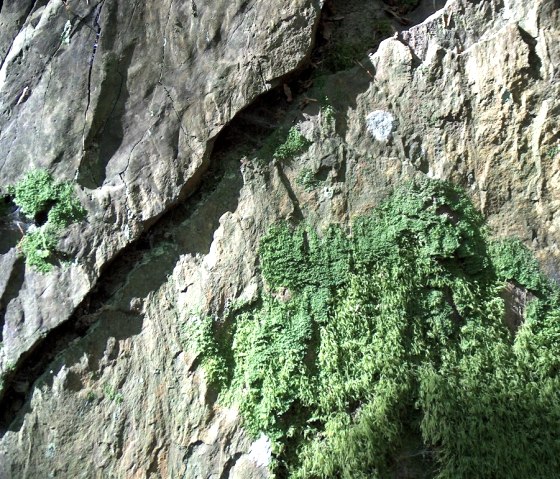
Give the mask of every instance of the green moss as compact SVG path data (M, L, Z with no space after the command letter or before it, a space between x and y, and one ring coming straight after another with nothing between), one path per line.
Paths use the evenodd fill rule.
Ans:
M15 185L10 187L8 191L13 197L13 201L28 218L35 220L41 215L46 216L46 222L40 226L30 230L21 240L19 248L25 257L27 264L42 273L47 273L52 269L56 254L56 248L60 232L64 228L75 222L83 220L86 212L76 197L73 184L69 182L57 183L49 173L43 170L35 170L30 172L19 182Z
M48 206L56 197L53 178L49 173L43 170L35 170L30 172L18 183L7 190L14 196L14 203L19 206L23 214L33 219L38 214L46 209Z
M202 324L200 333L204 338L199 347L204 366L222 371L222 401L238 403L248 431L257 437L263 431L274 441L276 474L298 478L391 478L402 459L398 453L411 435L419 438L420 449L411 455L428 454L440 479L483 477L506 478L553 477L559 469L560 445L556 438L560 415L560 360L555 350L560 339L559 288L544 280L529 252L516 242L490 243L481 217L462 191L445 182L424 180L405 185L368 216L355 220L350 235L334 226L319 234L308 227L274 226L260 243L261 270L268 288L257 305L231 316L228 335ZM526 320L513 341L503 322L504 308L500 293L506 280L534 290L536 297L527 307Z
M52 270L56 248L58 241L58 236L55 230L49 226L45 226L38 228L33 231L26 233L19 244L19 248L25 257L27 264L36 270L42 273L46 273Z
M56 183L52 176L44 170L33 170L15 185L10 187L8 191L13 197L13 201L20 209L22 213L31 219L35 219L40 213L48 213L48 219L52 226L59 227L65 227L74 222L82 220L85 216L85 211L76 197L73 186L70 182Z
M120 404L124 401L124 397L122 393L117 389L109 385L105 385L104 389L104 393L107 398L111 401L115 402L116 404ZM95 399L95 396L93 396L93 399Z
M493 260L493 264L498 278L504 281L510 281L515 280L527 288L536 292L541 291L547 288L547 280L540 270L538 263L533 255L521 241L516 239L508 239L491 243L491 255Z
M321 183L315 176L310 168L304 168L301 172L296 179L296 183L307 191L311 191L317 188Z
M81 221L85 218L86 213L76 196L73 183L65 182L64 183L56 184L55 189L56 195L54 199L54 203L48 214L48 222L52 225L58 228L63 228L73 223Z
M204 369L209 385L219 388L224 386L228 378L228 368L226 362L226 353L221 349L221 344L218 340L219 335L217 330L217 326L212 317L200 314L191 314L188 321L185 326L182 335L187 349L197 352L202 359L201 364Z
M270 161L271 159L288 160L306 151L312 143L304 137L295 125L289 129L281 127L274 131L264 142L256 156L262 161Z
M560 145L553 145L549 147L545 153L546 157L549 159L554 159L560 152Z
M273 157L282 160L286 160L302 153L308 149L311 144L311 142L304 137L298 129L295 126L290 129L284 142L276 148Z
M324 119L328 127L333 126L334 126L335 122L335 111L333 107L329 102L328 98L326 96L325 99L323 103L322 104L321 111Z

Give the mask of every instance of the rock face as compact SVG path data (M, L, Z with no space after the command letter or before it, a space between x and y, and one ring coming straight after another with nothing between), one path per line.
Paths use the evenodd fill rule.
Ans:
M235 409L219 405L192 351L185 348L184 325L200 314L221 315L233 301L251 301L261 286L257 258L258 239L276 220L307 221L319 228L333 222L343 223L379 203L394 185L417 174L445 178L465 186L488 219L493 235L519 237L536 250L550 274L559 278L560 172L558 53L560 4L551 0L452 0L422 23L399 33L398 21L374 53L365 46L354 67L317 77L301 69L312 61L318 69L338 49L341 33L369 39L386 12L382 2L297 0L289 2L227 1L154 2L0 1L0 178L2 188L19 180L30 168L46 168L58 179L75 179L88 221L70 227L59 247L75 260L44 276L26 267L16 250L17 235L2 241L0 278L1 370L4 374L0 448L0 477L245 478L269 477L261 445L244 433ZM272 130L295 124L312 145L288 162L259 158ZM0 236L7 238L7 226L0 223Z
M106 1L97 2L53 1L28 4L8 2L2 10L2 22L17 28L3 32L1 51L5 52L0 70L0 149L3 153L0 169L3 186L14 183L32 168L47 168L59 179L73 179L82 187L81 198L88 211L86 223L69 231L63 248L77 261L45 277L27 270L17 299L5 305L3 364L17 364L23 351L34 348L42 334L66 320L95 283L102 268L153 223L155 219L194 190L206 169L214 138L233 116L260 94L275 86L282 77L299 66L309 54L321 7L319 3L299 1L271 12L261 4L240 1L215 4L164 2L149 3ZM2 273L14 280L22 274L19 265Z

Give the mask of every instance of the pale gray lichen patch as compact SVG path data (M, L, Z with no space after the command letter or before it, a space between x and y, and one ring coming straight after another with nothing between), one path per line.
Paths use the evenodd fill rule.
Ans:
M271 461L272 453L272 446L271 441L265 434L261 434L259 438L251 444L250 450L248 455L251 460L255 462L258 466L267 467Z
M367 129L374 139L381 142L386 142L390 139L395 127L395 118L391 113L381 110L377 110L367 115L366 119Z

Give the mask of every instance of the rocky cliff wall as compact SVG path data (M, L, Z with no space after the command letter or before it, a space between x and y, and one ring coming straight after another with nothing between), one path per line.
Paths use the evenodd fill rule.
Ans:
M350 219L379 203L396 184L417 174L449 179L466 188L497 236L516 235L536 250L549 274L558 277L559 180L558 79L559 2L505 0L426 2L415 12L401 12L380 2L297 0L273 8L269 2L133 2L52 1L2 2L0 12L0 177L3 190L33 168L48 169L57 179L74 181L88 219L69 228L58 246L71 260L42 275L27 266L17 252L18 234L8 221L2 224L0 285L2 336L0 363L3 372L0 477L267 477L267 443L253 441L243 432L236 410L218 405L194 354L185 347L185 324L202 312L220 316L233 301L250 301L261 286L256 253L260 236L280 218L322 227L332 222L348 224ZM272 159L266 148L271 135L295 124L311 145L288 162Z

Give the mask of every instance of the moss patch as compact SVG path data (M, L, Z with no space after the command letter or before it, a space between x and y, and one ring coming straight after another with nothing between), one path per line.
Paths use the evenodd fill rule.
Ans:
M56 248L61 230L73 223L84 219L86 212L75 195L74 186L71 182L55 182L54 178L47 172L43 170L33 170L15 185L10 187L8 191L13 198L13 202L17 205L23 214L36 223L25 235L19 244L19 248L25 257L27 264L40 272L46 273L52 269L56 254Z
M273 227L260 244L261 271L268 287L255 307L230 314L228 334L211 336L203 327L204 345L197 350L213 376L223 378L221 401L238 403L248 431L257 438L262 431L273 440L275 457L272 467L280 477L311 478L389 478L404 460L400 452L407 447L412 457L429 457L438 478L492 477L497 478L553 477L559 469L560 361L554 349L560 339L559 288L541 275L529 252L519 242L489 243L482 218L462 191L445 182L424 180L406 185L367 217L356 220L349 235L334 225L320 235L304 225L293 230L285 224ZM527 306L525 321L514 338L504 324L504 303L500 295L507 280L531 290L534 298Z

